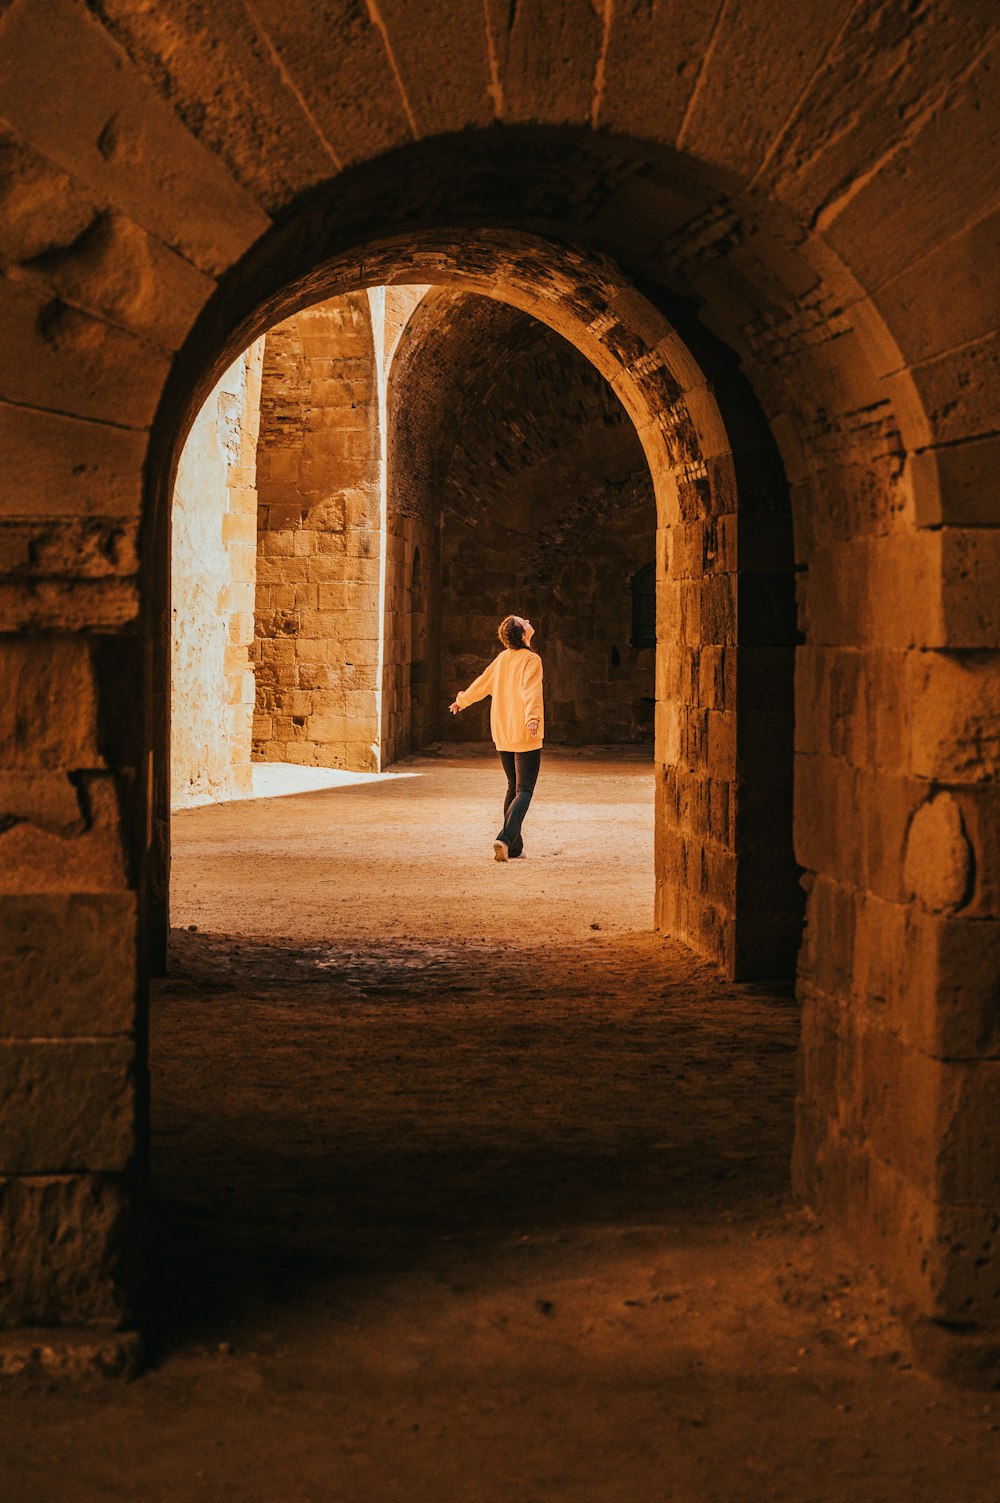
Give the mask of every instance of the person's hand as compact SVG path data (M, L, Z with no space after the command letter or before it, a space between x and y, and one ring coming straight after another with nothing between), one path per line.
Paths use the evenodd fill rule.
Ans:
M536 719L532 719L527 722L527 729L529 736L536 737L539 730L539 721Z
M456 700L451 703L448 710L454 715L460 713L461 707Z

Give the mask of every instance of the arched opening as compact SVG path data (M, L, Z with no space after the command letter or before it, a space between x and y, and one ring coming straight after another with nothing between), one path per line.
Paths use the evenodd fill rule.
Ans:
M474 678L492 652L496 625L513 601L544 626L547 683L546 740L550 745L652 744L653 654L634 659L628 651L627 577L636 560L655 552L656 508L646 457L628 415L606 380L567 341L530 316L494 300L439 289L426 296L410 320L396 352L389 381L390 448L388 474L389 522L436 559L434 682L452 690ZM441 713L440 692L434 737L470 743L487 737L484 705L458 718Z
M87 199L72 196L58 235L24 240L31 276L10 280L11 306L38 362L18 361L7 388L37 508L64 521L24 522L25 586L10 611L18 633L61 631L39 654L52 683L85 682L88 707L63 753L84 813L23 790L9 868L33 895L55 839L61 894L89 893L127 949L132 915L127 885L145 859L142 955L157 957L165 918L166 520L172 464L188 418L226 367L264 328L327 295L435 276L552 319L615 384L642 438L658 494L665 630L699 654L679 654L657 687L661 843L663 927L746 971L738 925L768 886L772 834L788 828L789 767L769 778L790 722L791 570L800 570L796 855L808 874L808 925L800 988L806 1008L797 1180L892 1271L898 1292L926 1319L995 1322L995 1254L988 1216L996 1163L970 1152L996 1073L986 1069L992 992L973 978L960 1010L979 1024L955 1031L951 957L963 944L982 961L993 954L988 785L966 753L979 690L995 673L996 621L987 590L996 561L975 467L993 431L965 400L967 349L988 337L987 296L970 296L958 329L921 315L940 276L968 289L989 207L899 196L896 167L940 183L938 97L898 92L909 66L885 66L857 114L837 116L838 77L851 77L852 28L810 31L806 73L789 82L780 109L745 133L731 113L729 13L705 56L688 49L669 90L661 90L664 16L651 13L598 36L584 83L567 61L553 105L516 34L469 69L490 79L483 110L459 89L434 112L423 89L408 129L439 134L396 153L407 111L372 144L369 114L345 109L310 78L306 92L339 140L335 160L309 135L316 156L249 151L214 95L203 146L132 66L88 13L85 52L135 84L178 158L148 192L109 117L79 150L66 139L71 111L41 112L12 100L16 127L113 206L88 220ZM89 1157L76 1140L57 1165L45 1147L16 1160L26 1176L69 1166L119 1198L136 1139L128 1131ZM957 75L982 68L976 28L931 9L912 22ZM912 739L886 706L931 702L923 684L935 686L951 709ZM151 700L144 745L135 718L112 714L136 683ZM163 88L201 132L206 118L167 68ZM135 579L143 456L152 488L142 522L143 581ZM117 631L143 612L150 661ZM22 643L9 646L18 705L35 703L20 670ZM143 271L122 290L105 269L119 258ZM108 1059L127 1050L121 1003ZM916 1099L934 1102L934 1128L912 1118ZM877 240L886 207L898 232L893 247ZM119 21L126 46L142 58L133 20ZM973 111L963 99L954 118L971 140ZM24 41L30 7L21 7L8 33ZM932 871L946 857L957 877L942 889ZM795 523L795 562L787 522L786 481ZM129 803L136 776L154 796ZM181 194L189 165L202 196ZM879 37L879 67L898 43ZM752 687L750 714L730 710ZM84 946L92 918L73 918ZM578 122L514 127L513 119ZM144 429L158 412L148 457ZM921 965L905 959L916 935Z
M469 399L468 415L451 399L449 432L387 433L349 457L364 466L381 447L387 480L381 519L360 471L357 525L368 529L367 564L382 556L382 728L403 751L407 732L392 723L393 710L406 707L413 736L413 695L397 696L413 658L414 560L435 555L436 609L456 622L476 595L492 620L509 585L531 589L565 659L583 639L602 675L601 694L556 652L555 678L578 688L554 705L555 740L610 740L612 723L627 737L655 736L657 922L738 976L787 974L797 913L788 794L790 715L780 696L791 667L788 525L778 488L759 527L775 539L769 616L739 615L738 469L761 463L745 434L774 465L765 430L742 411L744 454L734 449L707 379L664 316L606 260L520 234L459 231L368 249L363 266L377 265L388 291L400 276L433 286L403 330L384 386L383 410L414 413L407 380L427 381L434 345L451 348L454 387ZM335 585L309 576L326 531L345 541L339 556L351 556L349 517L331 519L329 471L314 496L303 493L303 476L289 483L278 434L261 449L259 558L273 561L266 588L285 593L257 597L258 666L276 664L258 683L256 739L262 747L264 715L287 726L278 761L297 743L307 758L337 757L325 707L303 681L300 644L359 642L350 606L342 630L327 619ZM324 298L284 317L264 331L263 382L272 359L289 348L296 322L365 298L356 257L334 263L314 290ZM630 647L630 576L655 551L661 625L656 649ZM493 497L462 432L466 421L480 428L487 451L518 472L521 488ZM573 471L543 412L547 391L581 414ZM525 391L527 366L536 372L515 449L505 456L499 440L517 414L502 401L502 371L513 370L511 389ZM288 1109L281 1130L302 1143L304 1167L282 1169L287 1187L330 1188ZM766 673L775 735L763 741L741 731L740 716L751 695L756 716L763 697L754 684ZM602 906L586 927L599 935L616 905L597 870L588 895ZM441 649L431 679L468 679L470 665ZM455 354L462 345L487 352L490 404L468 360ZM267 1146L254 1132L262 1179L272 1196L282 1194ZM463 620L455 641L486 651L473 622ZM500 595L477 581L483 558L490 558ZM213 965L213 933L198 939L198 965ZM285 407L281 430L303 445L294 410ZM274 913L285 915L294 896L275 882ZM334 378L326 345L316 345L325 379ZM601 734L590 733L592 705L600 700ZM376 571L350 584L372 595ZM642 709L656 694L659 713L642 721ZM399 456L404 459L408 501L401 498ZM269 1235L262 1233L263 1257L277 1259ZM280 413L262 407L262 433ZM283 654L268 659L266 642L277 641ZM633 812L625 800L623 827L631 832ZM314 591L332 592L328 613ZM600 799L592 779L581 798ZM766 473L780 488L780 466ZM741 625L750 637L744 661ZM763 577L751 568L748 589ZM326 654L327 669L345 667Z
M741 976L786 974L794 956L801 910L790 832L791 707L789 702L794 635L790 527L781 468L764 423L733 365L711 384L662 311L625 281L612 262L518 233L437 231L368 248L360 274L356 254L340 255L263 305L231 335L217 363L277 314L320 292L340 296L377 274L384 284L433 280L521 308L562 334L611 382L636 428L656 494L664 628L658 739L657 923ZM739 607L736 594L739 475L745 475L757 555L744 580ZM741 441L731 444L714 394L726 379L742 400L734 410ZM767 733L745 734L737 752L738 696L754 702L752 721ZM152 892L164 893L162 842L153 842L149 867ZM164 832L162 779L153 830ZM192 401L182 390L181 424ZM162 736L164 705L153 714ZM203 391L206 376L191 381ZM169 461L158 482L161 495ZM741 784L754 794L740 798ZM160 934L165 913L160 897Z

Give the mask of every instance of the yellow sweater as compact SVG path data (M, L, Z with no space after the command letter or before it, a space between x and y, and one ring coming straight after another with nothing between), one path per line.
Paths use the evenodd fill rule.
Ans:
M540 657L529 649L508 649L503 650L470 686L456 695L456 701L462 709L491 695L491 733L497 749L503 751L527 751L542 747L544 728L542 688L543 671ZM538 720L538 735L530 736L527 730L527 721Z

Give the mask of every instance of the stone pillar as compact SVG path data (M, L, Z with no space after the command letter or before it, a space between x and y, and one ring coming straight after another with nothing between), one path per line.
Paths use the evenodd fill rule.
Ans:
M270 330L265 340L258 467L259 512L255 640L256 702L253 759L368 770L378 767L380 476L377 381L368 297L364 293L345 295L310 308Z
M392 377L393 363L401 338L429 287L420 285L379 288L380 302L372 292L379 366L380 427L383 437L383 491L385 526L383 598L383 625L380 736L381 766L385 766L424 745L429 738L430 680L428 617L427 567L435 557L437 540L432 525L401 507L396 448L399 424L398 399Z
M997 1282L1000 1094L1000 850L998 649L1000 645L1000 529L942 526L820 545L811 556L802 596L811 644L801 652L797 680L796 843L810 886L800 985L803 1004L803 1056L795 1156L796 1184L888 1271L926 1357L955 1373L995 1377L1000 1368L1000 1287Z

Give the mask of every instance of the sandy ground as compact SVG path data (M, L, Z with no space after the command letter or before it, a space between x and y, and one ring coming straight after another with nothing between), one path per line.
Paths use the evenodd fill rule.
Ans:
M152 1025L156 1282L148 1322L153 1363L138 1381L64 1390L14 1386L3 1394L0 1499L220 1503L454 1503L739 1503L771 1498L806 1503L995 1503L1000 1493L1000 1398L944 1388L916 1370L879 1284L787 1191L797 1014L788 994L728 984L682 949L651 935L651 768L633 757L546 754L522 861L501 866L490 860L500 776L490 760L453 754L400 765L400 776L185 812L175 820L173 973L154 995Z

